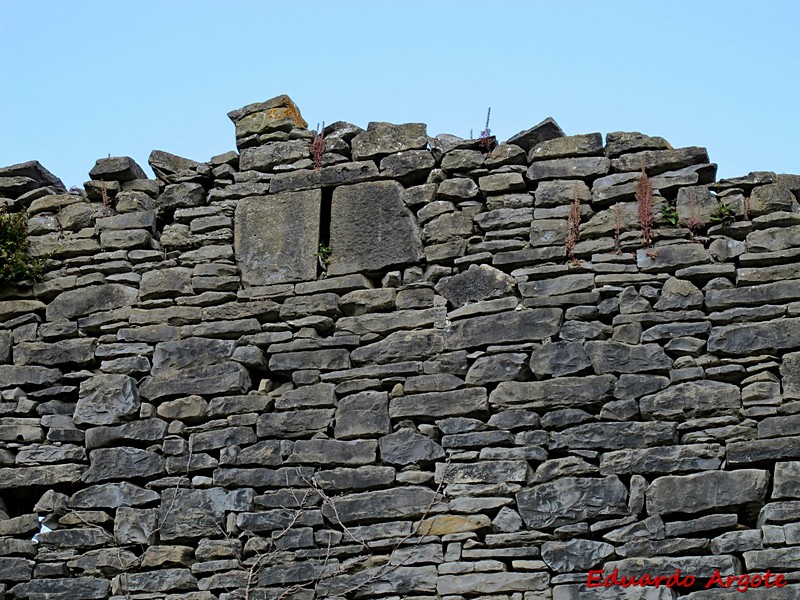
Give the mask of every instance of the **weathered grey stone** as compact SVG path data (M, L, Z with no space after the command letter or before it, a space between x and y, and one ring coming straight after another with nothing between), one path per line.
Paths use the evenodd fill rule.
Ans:
M467 388L461 390L407 395L390 399L389 406L389 415L393 418L418 416L433 417L445 417L487 412L488 407L486 388Z
M128 573L116 576L112 581L112 591L117 594L121 593L142 592L161 592L197 589L197 579L192 575L190 570L185 568L171 568L144 572Z
M649 150L627 154L612 161L612 165L615 171L619 172L628 171L639 171L644 163L647 174L651 176L666 172L684 168L692 165L709 163L709 158L705 148L697 147L688 147L675 149Z
M168 425L164 420L151 418L135 421L114 427L95 427L88 430L85 435L85 444L87 450L106 446L117 445L121 442L161 442L165 437Z
M435 159L428 150L409 150L399 153L390 155L382 159L380 163L380 170L383 175L390 178L397 179L406 184L420 183L424 182L427 175L435 165Z
M276 399L275 404L276 409L281 410L310 407L331 407L336 406L336 396L334 392L335 385L328 383L319 383L319 384L304 386L289 391Z
M343 574L330 577L322 577L317 587L318 593L326 597L338 597L349 590L355 589L356 597L363 598L374 598L390 594L419 594L432 593L436 591L437 574L436 567L431 565L421 566L399 566L395 564L390 568L383 566L367 568L354 574ZM398 564L405 564L410 561L400 558L401 552L398 556L398 561L405 560ZM313 579L319 577L312 571L307 577Z
M708 351L726 354L748 354L766 351L771 352L777 352L794 349L800 347L800 318L788 318L760 323L727 325L712 328L708 341Z
M390 310L394 307L395 303L396 291L390 288L380 288L376 289L370 289L358 290L350 292L341 297L339 301L339 308L346 316L356 316L374 312L378 312Z
M162 542L184 539L188 540L218 535L224 519L225 511L245 511L251 508L254 492L248 489L228 490L218 488L201 490L173 489L163 490L158 522L162 523L158 536Z
M156 376L146 378L140 386L140 392L143 398L156 399L172 395L183 396L197 394L220 394L243 393L249 391L251 383L248 372L241 364L231 362L220 364L174 371L170 370Z
M353 350L351 354L351 358L354 364L377 364L407 360L424 359L442 351L444 347L444 334L438 330L416 330L414 331L400 331L389 334L385 339Z
M147 271L142 274L142 278L140 282L139 300L148 300L162 298L169 298L181 295L189 295L193 293L192 285L191 281L192 277L192 270L187 268L179 267L170 268Z
M540 123L529 129L520 132L511 137L504 143L519 146L526 152L541 142L565 136L563 131L552 117L548 117Z
M256 134L264 134L279 131L289 132L294 127L305 129L308 125L301 115L299 109L288 95L282 94L264 102L253 103L227 113L236 126L236 136L237 140Z
M493 594L505 592L527 592L532 593L536 590L543 590L547 588L549 581L549 576L545 573L536 572L532 573L516 572L482 572L480 573L468 573L456 575L440 575L436 581L436 591L442 595L467 594L475 593L484 594Z
M800 461L794 461L790 462L782 462L776 463L775 468L773 492L772 496L775 498L787 498L800 497Z
M479 193L479 189L476 183L471 179L464 177L457 177L452 179L448 179L440 183L437 189L437 196L443 200L450 200L457 202L473 199L477 197Z
M465 379L466 383L472 385L482 385L487 383L523 379L529 373L527 353L504 353L479 357L470 367Z
M722 309L752 305L775 304L800 299L800 293L795 281L781 281L757 285L728 289L708 290L706 300L706 307L714 309Z
M440 279L436 286L436 291L447 298L452 308L458 308L468 303L506 296L512 291L515 283L512 277L488 265L471 265L468 270L451 277Z
M110 590L110 582L105 579L90 577L73 577L71 578L39 578L13 586L11 591L16 597L31 600L54 600L58 599L69 600L91 600L107 598Z
M608 174L611 164L608 158L601 157L581 157L579 158L564 158L534 162L528 169L526 175L529 180L534 181L545 179L578 179Z
M542 546L542 559L552 569L561 573L577 571L586 571L599 564L607 557L614 553L614 547L609 543L580 539L563 542L559 541L547 542Z
M90 452L90 468L82 475L82 480L88 484L111 479L125 479L150 477L162 474L164 470L164 459L153 452L130 447L96 449Z
M674 244L657 246L650 250L642 249L637 250L637 266L644 273L654 272L671 271L689 266L710 263L712 259L709 253L702 245L689 243Z
M152 374L158 375L173 371L182 370L217 364L223 362L231 356L235 342L230 341L199 338L188 338L183 340L169 341L157 344L153 356L153 363Z
M658 301L654 306L656 310L676 310L700 308L704 300L703 294L692 282L672 277L666 281L659 297Z
M694 513L714 508L731 507L752 502L761 502L765 499L770 472L750 469L733 471L711 471L683 476L667 476L656 479L647 490L646 494L647 514Z
M127 181L137 179L148 179L141 167L130 157L124 156L122 157L111 157L97 160L89 175L92 180L117 181Z
M50 366L66 364L89 365L94 361L94 352L97 344L95 339L67 339L48 343L40 342L24 342L17 344L14 348L14 362L18 365L45 365Z
M321 190L310 190L301 192L288 192L265 197L256 196L243 199L237 205L234 220L234 249L244 284L248 285L266 285L315 279L317 271L318 238L321 198Z
M369 464L375 461L378 442L371 440L353 440L349 441L337 440L313 439L315 440L299 440L295 442L293 452L287 460L288 463L316 464L363 465Z
M85 487L71 496L69 500L69 506L74 508L83 509L106 508L114 509L123 506L137 506L151 503L159 498L159 494L154 491L145 489L129 482L114 482Z
M450 171L465 171L480 168L484 162L484 154L476 150L464 149L456 148L445 153L441 161L441 168Z
M190 444L193 451L200 452L234 446L245 446L256 442L256 436L252 427L239 426L198 432L191 434L190 439Z
M593 449L620 450L626 448L642 448L652 445L677 443L676 428L675 424L660 422L651 423L625 422L612 422L610 423L588 423L569 428L552 434L550 447L556 449L565 447L573 449Z
M454 322L445 332L446 348L453 350L478 347L493 344L537 341L556 334L560 326L563 311L556 308L537 309L506 312L469 318Z
M592 363L583 346L580 342L557 342L543 345L533 351L530 362L531 371L539 378L548 375L556 377L578 373L592 367Z
M496 461L479 461L467 464L437 463L434 480L438 483L443 482L449 484L496 483L509 482L524 482L530 474L530 468L527 462L523 460L498 460Z
M712 195L709 189L704 186L694 186L679 189L676 201L676 208L680 224L695 229L707 226L711 221L711 217L717 209L718 202L716 197Z
M640 401L640 405L642 416L647 419L683 420L689 418L696 418L716 416L727 414L738 415L741 405L741 393L738 386L718 381L703 380L681 383L669 387L652 395L645 396Z
M527 158L531 162L542 160L582 156L594 156L602 154L603 149L602 136L598 133L560 137L549 140L541 141L531 148Z
M206 196L204 188L199 183L193 183L186 182L166 186L158 199L157 205L160 211L201 206L206 203Z
M727 447L727 459L730 464L740 464L755 463L785 459L800 459L800 436L788 436L784 438L735 442L731 442Z
M349 439L363 437L368 437L390 433L390 423L388 409L388 396L387 392L365 391L353 395L344 397L339 401L336 413L336 422L334 430L335 437L341 439Z
M721 447L715 444L685 445L643 449L628 449L605 453L601 456L600 471L604 474L646 473L670 473L678 471L691 471L714 470L719 468L723 453Z
M443 458L445 453L441 446L429 438L418 433L412 429L403 429L379 439L381 461L392 464L407 465L429 462Z
M132 544L143 544L148 545L152 543L156 532L158 528L158 517L156 509L140 509L124 507L120 507L116 512L114 523L114 537L116 542L121 545Z
M357 521L396 519L421 516L426 513L427 507L432 505L441 497L429 488L413 486L407 486L384 490L345 495L337 498L336 509L328 503L322 507L323 515L330 521L334 522L351 523Z
M566 377L538 382L521 382L509 381L501 382L491 394L489 400L493 406L502 407L536 409L549 409L561 407L573 407L598 403L602 403L604 397L612 391L616 379L610 375L600 376Z
M385 155L411 150L424 149L427 144L426 126L422 123L410 123L397 125L383 122L369 122L366 131L360 133L353 138L351 142L353 160L375 159Z
M606 156L614 158L620 155L643 150L663 150L672 149L667 141L660 137L650 136L637 132L611 132L606 135L606 145L604 149Z
M535 247L546 246L564 246L567 229L567 224L565 220L561 219L536 219L531 223L530 234L530 244Z
M274 142L251 148L246 148L241 151L239 168L243 171L248 170L255 170L269 172L279 165L293 162L309 156L309 143L305 140L291 140L282 142Z
M759 186L754 188L750 196L750 210L752 215L767 215L774 212L781 211L794 212L797 205L796 200L788 186L778 183Z
M516 493L517 504L522 517L528 527L534 529L567 525L600 516L626 514L627 510L626 504L627 490L618 477L590 478L565 477L552 482L544 483Z
M257 424L257 434L259 438L267 437L272 438L304 436L327 430L334 416L334 409L318 409L298 410L265 414L259 417Z
M61 380L62 374L60 370L36 366L22 366L0 365L0 380L6 386L50 385L57 383Z
M333 370L350 368L349 352L344 349L330 348L332 349L289 352L276 354L271 357L269 363L269 369L278 372L288 372L296 370L307 369Z
M106 285L93 286L62 292L47 306L46 313L48 321L55 321L61 319L70 319L131 305L135 302L138 294L136 289L120 284L104 284Z
M73 417L73 422L77 424L108 425L117 423L128 417L135 415L139 409L140 403L135 380L126 375L100 374L81 382L78 400Z
M369 182L336 188L333 195L330 232L331 262L328 270L331 275L361 272L379 271L389 267L418 262L422 256L422 248L418 229L412 215L403 203L401 197L402 187L397 182L386 181L382 182Z
M655 344L629 345L613 341L589 341L584 344L585 349L591 360L596 373L618 372L623 373L634 373L652 371L666 371L672 367L672 362L659 345Z
M364 466L356 468L345 468L339 467L329 470L316 471L315 480L320 487L327 490L357 490L389 486L395 481L395 469L390 467L368 466Z

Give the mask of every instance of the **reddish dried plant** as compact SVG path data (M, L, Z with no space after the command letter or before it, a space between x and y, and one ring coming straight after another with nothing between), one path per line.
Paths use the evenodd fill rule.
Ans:
M106 216L112 215L115 209L115 204L114 200L108 193L106 189L101 187L100 192L102 203L104 207L104 212Z
M620 207L619 203L615 203L614 208L615 232L615 252L618 256L622 253L621 248L621 239L622 219L621 214Z
M743 202L743 215L745 220L748 221L750 220L750 198L749 196L745 196Z
M576 190L574 199L571 205L570 212L568 219L565 243L568 259L574 264L580 263L574 254L574 249L579 239L579 230L581 219L581 210L580 201Z
M324 121L321 129L319 128L314 132L314 136L310 145L310 152L312 156L315 169L320 170L322 167L322 157L325 151L325 147L326 145L324 137Z
M694 190L689 190L690 213L687 222L687 227L689 228L693 235L695 235L701 230L704 224L699 218L698 219L696 202Z
M492 136L491 131L489 127L490 116L491 112L491 108L490 106L487 112L486 124L484 129L480 135L480 142L484 149L484 154L490 154L496 145L496 140L494 136Z
M653 192L651 182L645 171L644 160L642 164L641 174L637 183L635 194L638 204L638 218L641 230L643 243L644 247L649 248L652 244L652 227L654 218L653 209Z

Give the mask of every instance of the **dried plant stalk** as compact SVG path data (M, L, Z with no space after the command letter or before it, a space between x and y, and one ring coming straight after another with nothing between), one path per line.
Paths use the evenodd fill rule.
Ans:
M565 243L568 259L575 265L578 261L574 254L574 249L579 239L579 230L581 218L581 209L576 186L575 196L571 205L570 213L568 218L567 231Z
M641 174L637 183L635 194L638 204L638 218L641 230L643 243L644 247L649 248L652 244L652 227L654 218L653 209L653 192L651 182L645 171L644 160L642 164Z
M621 248L621 235L622 223L620 207L619 203L615 203L614 208L615 230L615 252L618 256L622 253Z
M310 152L312 156L315 169L320 170L322 167L322 157L325 151L326 145L324 137L324 121L322 127L315 130L313 139L310 145Z

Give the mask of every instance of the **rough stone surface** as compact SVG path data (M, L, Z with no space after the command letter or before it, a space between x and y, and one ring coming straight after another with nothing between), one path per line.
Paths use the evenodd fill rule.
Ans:
M244 283L250 285L268 285L307 280L315 277L317 269L318 236L321 196L319 189L300 192L289 192L266 197L257 196L244 199L238 203L234 220L234 250Z
M798 597L800 465L800 176L758 172L720 182L704 148L673 148L662 138L631 132L565 134L551 118L493 148L494 138L427 137L424 124L334 123L315 136L287 95L232 111L237 149L201 162L154 150L152 181L127 157L100 159L84 189L71 191L36 162L0 167L0 204L27 218L31 256L45 258L41 279L0 286L0 596L17 599L243 600L377 598L521 600L661 600L748 597L779 600ZM692 590L665 586L586 588L589 571L626 576L690 574L699 580ZM791 580L785 588L704 589L706 578L767 571ZM643 164L654 190L653 244L643 247L635 195ZM710 221L721 200L735 213L721 225ZM679 227L669 227L662 201L676 204ZM576 199L581 223L569 223Z
M401 199L402 187L395 182L369 182L347 186L340 186L334 191L331 212L330 234L331 260L329 270L331 274L379 271L392 266L415 262L420 259L422 251L418 227Z

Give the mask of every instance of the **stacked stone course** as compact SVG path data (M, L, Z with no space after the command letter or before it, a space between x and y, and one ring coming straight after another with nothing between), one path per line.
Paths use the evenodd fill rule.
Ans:
M47 260L42 281L0 284L0 598L24 599L310 600L314 598L377 598L530 600L798 598L800 590L800 176L760 172L720 182L704 147L673 148L662 138L625 132L566 136L551 118L486 152L485 141L428 135L424 124L371 123L366 130L342 121L325 127L320 167L308 149L315 135L286 96L232 111L238 149L201 163L156 150L150 155L154 181L129 157L99 159L83 189L71 191L36 161L0 169L0 205L28 216L31 255ZM616 569L626 575L671 575L677 568L699 580L693 588L586 589L588 571ZM782 572L790 585L741 594L702 587L717 569L723 574ZM650 178L656 206L653 247L642 247L635 194L642 168ZM577 199L582 219L569 261L566 246L569 214ZM736 219L711 223L721 201L732 206ZM662 201L676 206L677 227L657 211Z

